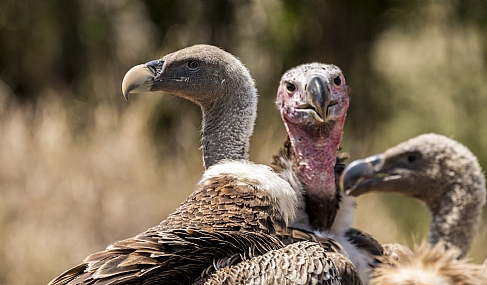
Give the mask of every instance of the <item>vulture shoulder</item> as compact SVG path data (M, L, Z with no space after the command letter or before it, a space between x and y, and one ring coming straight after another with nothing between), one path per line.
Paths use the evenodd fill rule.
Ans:
M156 228L161 229L195 227L203 229L222 230L243 230L274 233L276 226L280 228L286 225L295 214L296 195L288 183L277 175L270 167L245 161L223 161L222 163L212 166L205 172L196 189L180 206L180 207Z
M275 175L269 167L261 165L257 166L247 161L232 161L214 165L205 172L190 200L184 201L185 208L178 210L166 221L134 237L113 243L103 251L88 256L82 264L67 271L49 284L124 284L132 282L147 284L154 282L168 282L177 278L177 284L191 284L199 279L216 261L234 263L284 246L280 240L270 235L274 230L274 225L284 226L287 219L294 215L295 193L284 180L274 179Z

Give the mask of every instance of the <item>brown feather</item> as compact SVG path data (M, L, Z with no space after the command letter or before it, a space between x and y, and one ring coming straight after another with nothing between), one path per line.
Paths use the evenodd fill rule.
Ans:
M280 250L272 250L263 255L258 256L251 259L245 263L240 263L234 266L222 268L198 284L212 285L213 284L277 284L342 284L338 275L337 268L322 247L316 243L303 241L291 244Z
M154 244L154 253L146 248L139 251L136 244L131 244L133 250L129 255L125 252L118 254L109 251L104 255L97 253L87 258L84 264L70 270L51 282L51 284L151 284L159 282L169 282L175 284L191 284L199 278L203 272L211 273L208 269L214 263L226 261L230 257L238 256L242 258L248 259L274 249L278 249L284 246L279 240L265 234L249 232L209 232L201 230L187 229L189 230L177 230L158 232L159 237L153 240ZM184 273L184 279L180 276ZM238 258L235 262L242 260Z

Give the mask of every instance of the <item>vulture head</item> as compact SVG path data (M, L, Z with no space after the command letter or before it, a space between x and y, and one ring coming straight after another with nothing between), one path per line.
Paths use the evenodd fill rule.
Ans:
M310 225L313 230L329 230L333 223L338 209L339 198L335 182L335 166L343 131L343 127L349 102L345 79L340 69L333 65L318 63L310 63L297 66L284 73L279 84L276 103L286 128L295 158L292 174L282 174L290 176L297 176L302 189L302 206L297 206L304 208Z
M283 75L279 85L276 103L280 111L282 117L286 125L291 124L306 129L310 128L316 131L316 135L326 135L339 120L344 120L349 105L349 101L345 79L340 69L333 65L317 63L311 63L298 66L288 71Z
M203 131L202 144L205 166L208 167L223 159L248 159L248 150L250 137L253 131L257 107L257 91L253 80L248 70L235 56L216 47L208 45L195 45L169 54L160 59L154 60L136 66L129 70L122 81L122 90L124 97L128 100L130 94L159 91L165 91L194 102L201 107L203 115Z
M463 145L447 137L436 134L422 134L387 150L383 153L350 163L342 174L340 185L348 195L357 196L375 191L380 192L395 192L419 199L425 203L432 215L432 221L430 231L430 242L433 246L441 240L448 247L456 246L462 250L462 255L466 254L470 247L473 237L479 226L481 212L486 198L485 178L476 157Z

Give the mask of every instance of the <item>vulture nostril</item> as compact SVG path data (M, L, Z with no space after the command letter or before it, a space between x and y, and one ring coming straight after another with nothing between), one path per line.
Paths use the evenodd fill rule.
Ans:
M162 66L163 68L164 61L158 60L153 60L146 63L146 66L150 69L154 76L158 76L162 71Z

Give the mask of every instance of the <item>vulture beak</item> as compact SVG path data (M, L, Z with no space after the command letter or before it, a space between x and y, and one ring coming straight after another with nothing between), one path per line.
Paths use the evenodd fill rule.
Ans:
M151 91L151 88L155 81L157 76L160 75L164 61L158 60L154 60L145 64L141 64L134 67L129 70L125 75L122 82L122 89L123 95L128 102L130 93L139 93Z
M382 169L385 157L385 154L378 154L361 160L357 160L349 164L344 170L340 178L340 188L348 195L355 196L359 196L367 192L371 191L371 186L379 182L393 178L397 178L397 175L391 175L387 173L383 173Z
M313 76L309 78L305 88L306 94L306 98L307 104L300 106L300 108L313 110L313 117L318 121L323 123L327 120L328 114L328 108L331 104L331 98L330 91L325 83L321 77L317 76Z

